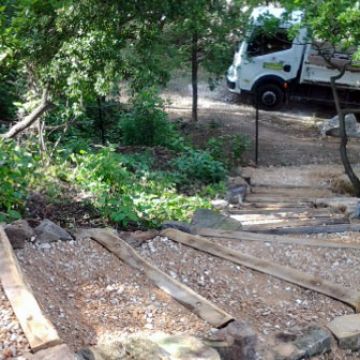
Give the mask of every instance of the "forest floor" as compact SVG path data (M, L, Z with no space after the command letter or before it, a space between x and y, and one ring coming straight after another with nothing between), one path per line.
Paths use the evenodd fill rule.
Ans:
M210 326L156 287L145 277L121 262L98 244L89 240L82 240L38 245L27 243L25 248L16 252L22 269L30 283L38 300L64 340L75 351L84 346L94 344L109 333L133 333L139 331L164 331L170 333L185 333L203 336L213 331ZM205 254L158 236L137 248L139 254L175 278L181 281L240 320L246 320L257 332L261 347L272 348L271 336L281 331L293 331L315 324L323 326L337 316L354 313L350 307L330 298L257 272ZM307 104L292 104L280 112L260 112L260 143L259 170L256 176L269 183L280 182L285 185L309 185L331 187L331 179L342 174L340 163L337 138L321 137L315 123L334 115L334 111L326 107ZM167 109L172 119L182 118L186 125L183 130L198 143L221 134L245 134L253 138L255 111L251 106L239 103L235 95L229 94L224 87L210 93L204 84L200 86L199 124L190 124L191 106L191 88L173 82L163 96L172 100ZM300 269L305 272L322 277L344 286L360 289L360 250L311 248L305 246L228 241L225 245L245 253ZM14 348L13 352L2 355L0 346L0 360L15 357L28 347L4 297L0 292L0 315L6 309L6 314L0 316L0 323L10 319L13 328L0 336L0 340ZM360 233L327 234L307 235L308 239L321 239L360 242ZM359 359L360 354L341 351L334 345L334 353L317 357L317 359ZM360 148L360 140L350 140L349 150L351 159L357 162ZM246 153L246 161L253 161L253 147ZM294 170L299 174L294 177Z

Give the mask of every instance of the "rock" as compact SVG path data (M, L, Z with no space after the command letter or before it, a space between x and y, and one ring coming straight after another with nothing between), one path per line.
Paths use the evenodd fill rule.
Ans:
M161 226L162 229L172 228L175 229L188 233L192 233L191 225L188 224L183 222L175 221L165 221Z
M275 353L274 360L298 360L303 359L304 353L299 349L292 343L282 343L276 346L275 345L274 351Z
M228 181L228 191L226 196L226 200L231 204L235 205L238 204L242 204L245 200L248 189L248 183L243 177L237 176L239 177L230 177Z
M124 238L130 245L134 247L138 247L142 245L144 242L152 239L159 235L159 231L152 229L154 230L140 231L140 230L133 232L129 233L128 232ZM119 234L122 238L121 234Z
M35 234L35 233L33 229L31 228L26 220L18 220L12 223L13 224L6 225L4 229L8 237L11 244L14 249L20 249L24 247L26 241L30 241L33 236L34 238Z
M199 339L192 336L182 335L169 335L160 332L148 334L137 334L126 337L125 336L105 340L100 340L99 344L93 347L81 350L76 354L81 360L116 360L120 359L153 360L220 360L219 354L213 349L205 344Z
M72 236L66 231L51 221L47 219L44 219L40 224L40 225L35 228L35 232L37 237L37 241L40 242L52 242L61 240L65 241L69 241L73 240Z
M227 230L232 230L234 231L239 230L243 227L240 222L222 214L216 211L211 210L207 209L198 209L194 214L192 221L192 226L200 228L213 228Z
M244 322L237 321L233 321L224 328L217 331L213 335L208 341L208 344L218 351L222 359L227 360L252 360L256 358L256 350L257 336L253 329L249 327L249 325Z
M232 188L231 187L227 193L226 198L226 199L230 204L235 205L242 204L244 201L246 197L248 185L240 185L239 186Z
M322 136L330 135L331 136L340 136L339 123L339 121L338 116L334 116L334 117L328 120L325 120L320 126L320 131ZM355 115L351 113L352 114L349 114L345 115L345 120L346 132L349 137L360 137L360 124L358 123Z
M329 332L324 329L320 327L310 327L305 329L299 334L295 336L289 338L289 341L282 342L274 347L274 360L298 360L306 358L310 358L313 356L322 354L327 352L331 350L331 336ZM281 336L277 336L278 340Z
M216 199L211 201L211 204L215 209L222 210L228 207L229 203L229 202L223 199Z
M76 360L75 356L72 352L67 345L63 344L55 346L54 346L50 348L38 351L34 355L30 355L26 356L26 360Z
M339 347L345 349L356 350L360 350L360 314L351 314L337 317L327 325L329 329L335 336L338 341Z

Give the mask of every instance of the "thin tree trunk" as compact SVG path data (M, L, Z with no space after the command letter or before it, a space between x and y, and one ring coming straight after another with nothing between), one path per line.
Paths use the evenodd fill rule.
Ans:
M192 101L192 119L193 123L198 121L198 116L197 112L198 106L198 57L197 59L198 53L198 35L196 31L193 32L192 43Z
M8 139L13 138L16 136L21 132L30 126L38 119L51 107L51 103L48 100L48 94L47 90L45 90L40 104L27 116L22 120L17 123L12 127L4 134L1 136L5 139Z
M346 68L344 67L338 75L331 77L331 87L338 116L339 121L340 139L340 152L341 158L344 168L346 174L349 178L354 188L356 195L360 198L360 181L358 177L355 173L349 160L347 152L347 147L348 139L346 131L345 114L340 105L340 101L336 86L336 81L340 79L344 75Z
M98 126L100 130L101 134L101 137L102 145L105 145L106 140L105 135L104 121L103 114L102 104L103 102L103 97L99 97L97 98L98 106Z

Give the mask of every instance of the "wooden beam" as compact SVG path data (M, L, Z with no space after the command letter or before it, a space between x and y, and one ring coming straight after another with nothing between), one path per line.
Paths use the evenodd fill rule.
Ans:
M250 208L244 207L246 208L236 209L232 208L227 211L231 215L238 215L236 214L242 215L254 214L277 215L285 215L289 214L294 216L297 214L302 214L310 216L328 216L334 212L334 210L327 208L323 208L319 209L306 207L294 207L274 209L275 208L263 208L259 209ZM343 214L340 212L335 212L335 214Z
M310 199L303 196L297 196L274 194L269 195L267 194L251 194L250 192L250 194L246 196L245 201L251 203L275 203L273 204L280 203L290 203L307 204L312 205L314 201L308 200Z
M21 271L15 255L6 234L0 225L0 279L5 293L21 326L33 352L48 348L63 343L53 325L46 317L41 309L32 292L31 288L27 283Z
M258 232L269 232L273 231L275 232L279 230L286 233L286 229L291 229L304 227L308 228L329 225L334 225L339 224L341 225L348 224L348 220L343 218L321 218L319 219L310 219L300 220L302 219L296 220L294 219L277 222L257 224L249 224L243 225L242 229L246 231Z
M356 311L360 311L360 292L356 291L351 288L346 288L328 281L319 278L299 271L292 268L280 265L267 260L260 259L217 244L200 236L196 236L184 233L174 229L167 229L162 231L162 236L168 237L174 241L181 243L207 253L230 261L237 264L248 267L254 270L268 274L297 285L326 295L330 297L341 301L353 307Z
M329 225L307 226L287 227L271 229L261 230L256 230L256 232L270 234L279 234L277 235L286 234L308 234L331 233L354 232L360 232L360 224L337 224Z
M204 228L193 228L196 234L207 237L221 239L227 239L243 241L247 241L270 242L286 244L294 244L306 246L320 247L331 248L339 248L360 249L360 243L347 243L335 241L327 241L315 239L301 238L294 238L287 236L271 235L258 233L254 233L245 231L232 231L216 229Z
M179 282L145 260L129 245L123 240L114 234L104 229L88 229L77 234L77 237L89 237L96 241L124 262L133 268L142 272L160 288L170 295L175 299L214 327L222 327L234 319L231 315L227 313L188 287Z

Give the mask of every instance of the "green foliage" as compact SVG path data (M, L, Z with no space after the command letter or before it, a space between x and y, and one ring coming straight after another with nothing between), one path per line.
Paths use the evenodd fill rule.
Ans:
M149 156L137 157L136 161L142 164L135 164L135 158L119 154L110 148L105 148L96 153L84 153L71 157L75 167L68 175L67 181L73 183L86 194L88 198L104 217L123 226L131 223L135 225L157 226L166 219L186 220L197 207L209 207L209 202L196 196L188 197L177 193L172 176L167 176L162 173L148 172L149 164Z
M179 134L177 134L173 125L168 120L167 114L165 113L162 100L156 93L154 89L147 89L142 91L134 98L131 110L121 116L119 124L123 142L126 145L157 146L174 147L178 144Z
M24 208L29 186L33 183L36 176L36 168L38 164L38 157L33 156L33 154L27 150L19 146L12 142L5 142L0 140L0 221L16 219L20 217Z
M237 165L241 164L243 155L245 151L249 149L250 143L249 138L243 135L223 135L218 137L209 139L205 149L210 153L212 157L216 160L223 162L229 169Z
M208 152L200 150L196 150L189 148L177 158L172 161L172 164L175 170L179 175L179 184L190 184L196 181L206 184L215 183L224 180L226 175L226 171L223 165L220 161L216 161Z

